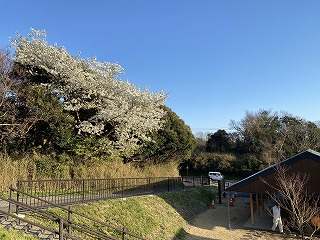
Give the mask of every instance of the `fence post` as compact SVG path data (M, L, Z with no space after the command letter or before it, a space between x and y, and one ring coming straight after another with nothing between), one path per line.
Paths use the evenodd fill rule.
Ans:
M71 234L72 233L72 229L71 225L72 221L72 208L70 205L68 208L68 224L69 222L68 229L68 234Z
M182 185L182 189L185 190L185 185L183 180L183 176L181 176L181 180L180 178Z
M85 181L83 178L82 183L82 202L86 201L85 200Z
M9 196L11 201L13 194L13 189L12 191L13 186L11 183L10 190L10 195ZM9 202L8 211L9 214L11 211L11 202Z
M21 183L20 180L18 180L17 185L17 198L16 199L18 203L19 201L20 189L21 185L20 187ZM16 213L17 215L19 211L19 207L17 204L16 206Z
M153 192L153 186L151 184L151 177L148 177L148 178L147 182L148 180L147 187L147 191L148 193Z
M126 238L126 231L125 227L123 227L122 236L122 240L125 240Z
M154 193L154 181L155 183L154 178L150 177L149 178L150 183L151 187L150 185L151 188L151 192Z
M59 240L63 240L63 219L61 218L59 218Z
M219 204L221 204L221 194L222 196L221 187L222 187L221 184L221 180L218 180L218 190L219 200Z
M122 198L124 198L124 178L122 178Z

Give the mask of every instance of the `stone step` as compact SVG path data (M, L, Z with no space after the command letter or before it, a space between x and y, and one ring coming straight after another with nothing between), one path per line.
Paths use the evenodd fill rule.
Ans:
M26 223L22 223L20 224L15 226L14 229L18 230L27 234L29 234L33 235L33 236L43 240L52 240L59 239L59 236L51 232L40 228L31 224Z
M1 225L6 229L14 229L23 233L27 234L32 235L37 238L43 240L54 240L59 239L58 235L33 225L22 221L21 220L9 217L8 218L4 217L0 217L0 225Z
M5 229L9 229L14 227L15 226L19 224L19 220L11 218L10 218L3 220L1 223L1 224Z

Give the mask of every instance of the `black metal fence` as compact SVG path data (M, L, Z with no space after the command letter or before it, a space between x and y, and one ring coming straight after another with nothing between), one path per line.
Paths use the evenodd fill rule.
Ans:
M183 183L185 187L191 187L202 186L209 185L211 184L210 179L209 177L205 176L182 176L181 178Z
M71 238L75 232L77 232L90 238L85 239L112 239L116 240L119 239L146 240L143 238L133 233L127 231L125 227L121 228L113 226L104 222L99 221L91 217L73 210L71 206L67 207L59 205L53 203L17 190L17 189L10 187L10 196L8 200L0 196L0 199L7 201L9 204L8 212L0 211L0 213L3 213L8 216L11 216L10 212L15 212L18 217L18 212L32 212L33 218L36 215L46 219L50 222L51 220L51 226L56 225L55 230L53 230L43 225L37 225L32 222L29 222L30 225L35 225L52 233L59 235L59 239L65 239L63 236L65 235L67 239L83 239L81 238ZM43 206L56 208L60 210L59 216L53 213L41 208L22 203L13 199L12 197L14 193L18 193L33 199L33 198L37 200L37 202L43 202L43 204L38 204ZM64 213L64 217L60 216L62 211Z
M25 210L29 208L42 209L50 206L56 206L69 205L73 203L84 202L112 198L123 198L131 196L142 195L171 191L182 190L189 187L211 185L211 180L207 177L184 176L182 177L162 177L134 178L84 179L62 180L19 180L17 184L17 189L11 187L10 196L11 202L17 206L13 209L17 212ZM124 228L114 230L122 236L122 239L143 239L138 236L128 232ZM67 213L68 219L63 221L71 224L71 215L75 214L69 206ZM83 216L88 220L97 221L89 217ZM63 233L59 227L59 237ZM10 203L8 213L10 213L11 204ZM103 239L114 239L112 238L100 238ZM67 234L71 234L69 230ZM104 225L103 223L98 223Z
M169 178L161 177L152 177L148 178L121 178L99 179L85 179L63 180L18 180L17 187L18 191L24 192L30 195L38 197L57 204L67 204L79 202L85 202L103 199L118 198L123 198L131 196L143 195L168 191L181 190L185 188L185 187L182 177L173 177ZM29 198L18 193L17 198L18 200L27 204L36 205L38 204L35 199Z

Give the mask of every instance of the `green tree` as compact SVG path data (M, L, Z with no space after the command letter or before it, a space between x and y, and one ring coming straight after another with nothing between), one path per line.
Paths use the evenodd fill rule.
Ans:
M36 85L25 86L24 91L29 97L25 100L27 104L38 112L39 118L30 126L29 130L26 134L25 138L22 139L22 146L24 146L24 151L28 152L36 150L37 152L47 154L52 152L61 153L65 151L72 151L74 142L76 138L76 135L74 129L74 120L73 116L66 112L63 108L62 103L54 94L50 93L47 89L42 86Z
M35 142L34 138L30 137L35 130L43 129L46 124L52 125L55 118L52 110L55 109L58 101L53 102L49 100L47 103L51 103L51 107L47 105L47 109L44 108L43 99L43 95L50 96L51 94L47 95L43 92L47 92L43 86L36 86L29 81L28 80L26 75L16 64L15 66L12 60L9 51L5 50L0 50L0 94L1 98L0 105L0 132L1 150L5 152L10 153L17 151L21 153L26 150L27 145L31 146ZM47 132L43 136L47 138ZM39 147L41 144L36 143Z
M213 134L209 136L206 145L206 151L211 152L227 152L227 153L231 152L233 145L232 139L231 138L229 134L224 130L222 130L220 129Z
M195 140L194 136L191 131L190 127L185 124L183 120L178 117L171 109L165 106L161 106L166 113L162 119L164 123L163 127L160 130L152 132L151 137L152 141L144 142L140 150L141 156L145 161L155 163L163 163L171 161L175 161L180 162L189 159L195 147Z

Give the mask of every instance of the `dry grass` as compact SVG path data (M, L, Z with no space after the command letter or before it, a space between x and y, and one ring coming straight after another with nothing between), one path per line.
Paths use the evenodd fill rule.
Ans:
M0 191L7 191L9 186L12 184L14 185L16 184L18 179L26 179L33 175L34 173L35 166L33 161L29 158L24 158L16 160L11 159L9 156L5 155L0 155Z
M161 177L175 177L179 176L178 168L178 164L173 162L167 164L151 165L146 165L140 168L137 164L131 163L123 164L121 160L95 162L89 165L80 164L76 164L72 168L72 164L64 163L58 163L56 160L49 156L34 155L32 156L26 156L14 159L7 155L0 154L0 169L2 170L0 173L0 191L3 192L8 190L8 188L11 184L15 185L19 179L71 179L71 168L73 173L73 178L77 179L82 178L95 178L93 179L114 178Z
M143 167L139 167L135 164L129 163L123 165L122 161L117 160L110 162L97 162L89 166L80 165L74 168L75 178L113 178L148 177L152 176L161 177L165 177L169 176L172 177L179 176L178 168L178 163L171 163L159 165L148 165Z

